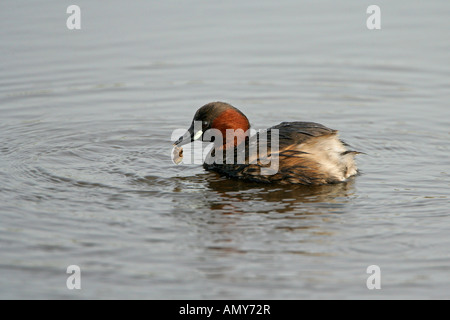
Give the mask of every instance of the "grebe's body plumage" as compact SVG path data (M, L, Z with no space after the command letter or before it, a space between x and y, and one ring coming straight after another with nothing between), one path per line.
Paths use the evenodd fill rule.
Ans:
M347 150L347 145L338 138L338 132L320 124L312 122L283 122L268 129L264 132L257 133L255 137L248 137L249 123L244 114L230 105L222 102L214 102L204 106L197 111L193 121L203 121L203 131L210 128L218 129L225 134L225 129L242 129L243 135L236 135L232 145L226 143L212 150L202 166L207 170L215 171L225 176L252 181L270 183L316 185L341 182L345 181L350 177L357 174L357 168L353 157L359 152ZM268 159L273 159L277 157L278 163L276 171L269 174L261 174L261 170L270 166ZM181 137L175 144L179 145L191 142L195 134L192 130L193 124L189 130L191 141L186 141L186 137ZM249 152L253 148L252 143L268 151L261 157L259 153ZM219 148L223 153L223 161L210 162ZM278 144L272 144L272 132L276 128L278 135ZM230 163L226 161L227 153L233 151L234 161ZM236 160L243 151L245 161L241 162Z

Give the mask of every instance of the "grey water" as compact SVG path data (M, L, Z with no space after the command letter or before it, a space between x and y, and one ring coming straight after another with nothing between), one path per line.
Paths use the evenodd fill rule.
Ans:
M450 299L449 141L450 113L450 4L447 0L419 1L251 1L47 1L2 0L0 4L0 299ZM255 129L263 129L284 121L316 121L339 131L342 138L361 154L357 159L361 174L347 183L315 187L265 185L229 180L205 170L198 164L176 166L171 159L172 131L188 127L197 108L211 101L227 101L244 112ZM81 30L68 30L66 8L73 3L81 8ZM368 30L366 8L376 3L381 9L381 30ZM69 265L79 265L81 272L81 290L69 290L66 285ZM368 267L379 265L381 289L367 289Z

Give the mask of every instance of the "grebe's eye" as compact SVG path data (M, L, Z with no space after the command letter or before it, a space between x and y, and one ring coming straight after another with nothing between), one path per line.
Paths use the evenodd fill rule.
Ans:
M206 127L208 126L208 122L207 121L203 121L203 126Z

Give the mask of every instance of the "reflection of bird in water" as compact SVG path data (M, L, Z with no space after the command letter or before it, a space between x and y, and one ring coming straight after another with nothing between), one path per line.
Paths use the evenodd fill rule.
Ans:
M354 188L354 179L350 179L343 183L313 186L295 185L280 185L264 184L252 182L226 179L217 175L208 174L206 186L218 194L221 197L210 203L210 209L215 210L225 210L231 212L267 212L274 211L282 213L286 213L305 206L305 204L321 203L326 204L327 208L342 207L347 202L347 198L353 194Z
M317 243L333 235L333 230L327 227L327 220L331 219L331 214L339 218L335 213L341 213L347 210L347 205L354 191L354 179L350 179L344 183L316 186L263 184L259 183L228 179L214 172L208 172L177 178L177 186L174 191L181 194L173 199L174 203L173 215L187 223L194 226L200 242L211 254L224 256L254 252L274 253L285 252L290 254L313 255L325 255L329 253L316 250L315 244L312 248L308 247L308 243ZM261 241L260 237L253 238L255 233L271 233L267 238L267 243ZM287 233L293 237L287 242L279 243L278 235L285 237Z

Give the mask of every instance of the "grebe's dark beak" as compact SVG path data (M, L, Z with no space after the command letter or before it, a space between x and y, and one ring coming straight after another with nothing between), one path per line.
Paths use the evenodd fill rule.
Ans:
M183 145L188 144L202 137L203 133L202 129L197 132L194 132L194 123L192 123L192 124L186 133L177 140L173 145L179 147Z
M191 142L191 134L187 131L185 135L181 136L176 142L173 143L174 146L182 147L180 146L187 144Z

